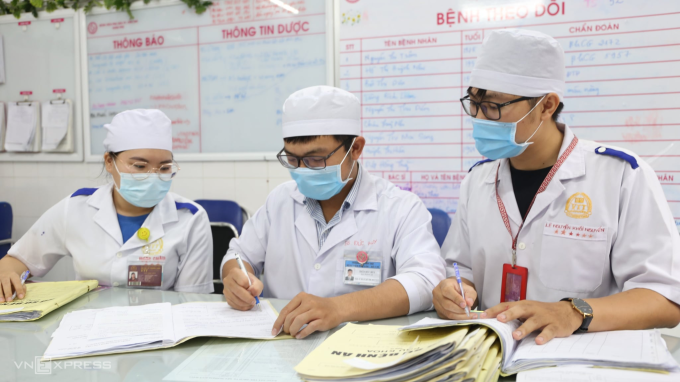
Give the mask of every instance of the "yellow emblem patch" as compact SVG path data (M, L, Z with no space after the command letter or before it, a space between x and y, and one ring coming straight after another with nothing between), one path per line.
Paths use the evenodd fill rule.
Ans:
M148 245L149 247L149 255L153 256L161 254L163 250L163 242L162 238L161 238Z
M583 193L575 193L569 197L565 207L565 212L567 216L572 218L579 219L589 218L592 213L592 204L591 200L587 194Z

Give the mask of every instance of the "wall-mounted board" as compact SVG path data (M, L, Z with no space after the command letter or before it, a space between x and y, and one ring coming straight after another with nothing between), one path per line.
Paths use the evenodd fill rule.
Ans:
M84 101L90 112L85 116L87 160L102 160L105 126L117 112L134 108L157 108L165 112L173 122L174 151L179 160L239 160L272 159L282 146L281 129L281 110L283 102L292 92L308 86L333 83L333 52L332 1L302 0L287 2L288 9L268 0L223 0L215 2L203 15L196 15L183 3L176 1L134 6L132 21L126 13L95 10L83 20L83 42L87 53L83 55L84 81L89 91Z

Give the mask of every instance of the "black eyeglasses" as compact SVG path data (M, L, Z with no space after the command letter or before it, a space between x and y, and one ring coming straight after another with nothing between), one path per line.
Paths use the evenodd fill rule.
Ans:
M277 155L279 162L286 168L291 169L295 169L299 167L300 163L304 163L306 167L311 169L318 170L326 168L326 160L328 159L349 141L349 138L342 143L334 150L326 156L306 156L302 157L286 154L284 154L285 149L282 149Z
M501 117L500 109L505 106L522 101L534 99L531 97L523 97L504 103L497 103L488 101L478 102L471 100L469 95L460 99L464 110L469 116L476 117L480 109L481 109L486 118L490 120L499 120Z

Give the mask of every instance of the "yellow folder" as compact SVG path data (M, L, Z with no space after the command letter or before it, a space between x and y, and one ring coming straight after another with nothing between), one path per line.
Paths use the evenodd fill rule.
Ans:
M48 282L32 283L26 284L27 292L24 299L15 299L10 302L0 303L0 322L9 321L33 321L43 317L52 311L71 302L77 298L98 287L98 280L82 280L80 281Z

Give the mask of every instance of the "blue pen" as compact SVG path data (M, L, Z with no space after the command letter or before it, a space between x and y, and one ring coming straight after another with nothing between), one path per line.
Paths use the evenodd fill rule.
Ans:
M25 285L24 284L28 277L30 273L28 270L24 272L23 272L21 276L21 285ZM15 291L12 296L12 300L14 300L16 297L16 291Z
M252 285L247 271L241 258L239 254L238 253L234 255L240 268L246 276L248 280L250 286ZM261 309L259 305L259 299L256 295L255 297L256 301L256 306Z
M461 294L465 302L465 310L468 317L469 319L470 315L469 308L467 307L467 303L465 299L465 297L462 280L461 279L458 268L457 263L454 262L453 266L454 266L455 273L457 281L459 285L461 292Z

